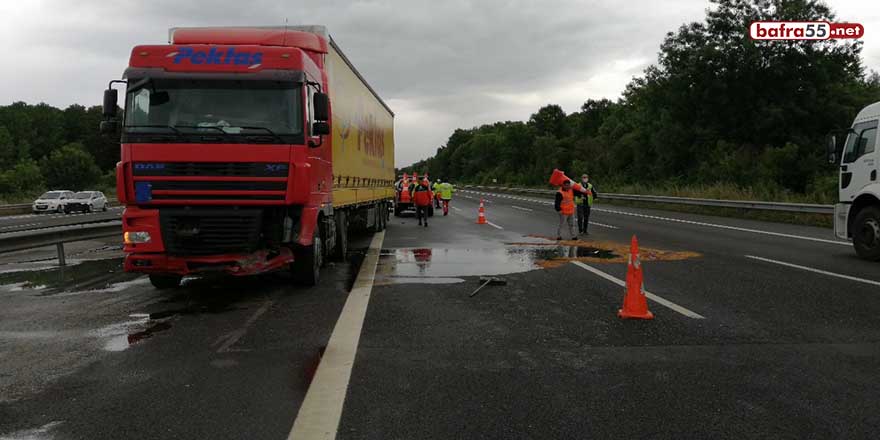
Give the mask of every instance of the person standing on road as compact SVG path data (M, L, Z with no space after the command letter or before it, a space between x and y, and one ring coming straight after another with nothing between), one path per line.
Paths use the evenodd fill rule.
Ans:
M588 191L584 192L575 192L574 201L577 208L577 214L578 232L589 236L588 228L591 209L593 202L597 197L597 193L589 179L589 174L583 174L581 180L581 186Z
M441 179L437 178L433 184L432 186L432 190L434 195L434 207L436 208L440 208L440 203L439 188L441 184Z
M422 219L424 216L424 227L428 227L428 210L431 205L433 197L429 181L424 179L416 185L412 185L412 190L411 197L416 208L416 214L420 225L422 225Z
M443 215L446 216L448 215L450 201L451 201L454 190L453 185L448 182L444 182L438 185L439 193L439 197L442 202L443 211Z
M556 194L554 207L559 214L559 222L557 230L557 240L562 240L562 228L564 223L567 222L570 235L572 240L577 240L578 238L574 231L573 217L575 213L574 192L572 188L571 181L566 180Z

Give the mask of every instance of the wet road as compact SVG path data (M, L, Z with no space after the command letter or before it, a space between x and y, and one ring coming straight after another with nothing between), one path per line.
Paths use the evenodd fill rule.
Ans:
M428 228L418 227L412 217L393 218L384 234L357 236L352 259L326 268L318 288L295 288L282 274L239 280L192 280L179 292L157 292L139 278L98 290L61 293L14 284L0 288L0 438L287 438L295 421L301 432L336 432L336 438L780 438L869 438L878 426L880 307L878 266L858 259L824 229L599 205L593 213L590 239L574 247L541 239L555 234L556 215L545 199L460 191L449 217L433 217ZM617 319L623 289L610 280L626 278L626 246L634 233L642 246L646 289L662 301L648 301L656 319L642 323ZM472 297L479 275L498 275L507 285L490 285ZM485 197L489 225L475 225L478 200Z
M119 219L122 213L123 207L108 207L107 212L79 213L72 213L68 214L60 213L40 213L5 216L0 216L0 234L30 230L48 228L75 224L92 223Z

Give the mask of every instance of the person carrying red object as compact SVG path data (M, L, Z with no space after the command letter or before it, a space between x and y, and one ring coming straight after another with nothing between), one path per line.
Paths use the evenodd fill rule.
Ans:
M570 236L572 240L577 240L578 236L574 233L573 218L575 213L574 192L572 188L572 182L569 180L565 180L556 194L555 201L555 209L559 214L559 224L557 230L557 240L562 240L562 229L564 224L567 223Z
M416 208L416 214L419 221L419 225L422 225L422 217L424 217L424 226L428 227L428 210L434 198L430 185L427 179L424 179L416 185L412 185L411 196Z

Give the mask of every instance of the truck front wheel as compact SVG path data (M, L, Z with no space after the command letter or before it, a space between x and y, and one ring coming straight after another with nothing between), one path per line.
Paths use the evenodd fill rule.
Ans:
M152 285L157 289L162 290L175 288L179 287L182 277L178 275L164 275L152 274L148 276Z
M874 261L880 260L880 207L872 206L859 211L853 223L853 241L856 252L861 258Z
M323 261L323 245L322 236L318 230L315 231L311 246L298 246L295 250L295 259L291 267L295 280L299 283L308 286L313 286L318 283L320 275L320 271Z

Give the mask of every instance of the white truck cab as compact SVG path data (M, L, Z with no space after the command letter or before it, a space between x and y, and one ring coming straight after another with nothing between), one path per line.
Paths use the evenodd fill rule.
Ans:
M828 149L829 161L840 165L838 202L835 206L834 225L835 235L842 239L852 240L856 253L862 258L872 260L880 260L880 180L878 180L878 168L880 168L880 158L877 144L878 138L878 121L880 121L880 101L866 107L859 112L850 129L846 131L845 142L837 135L829 136Z

